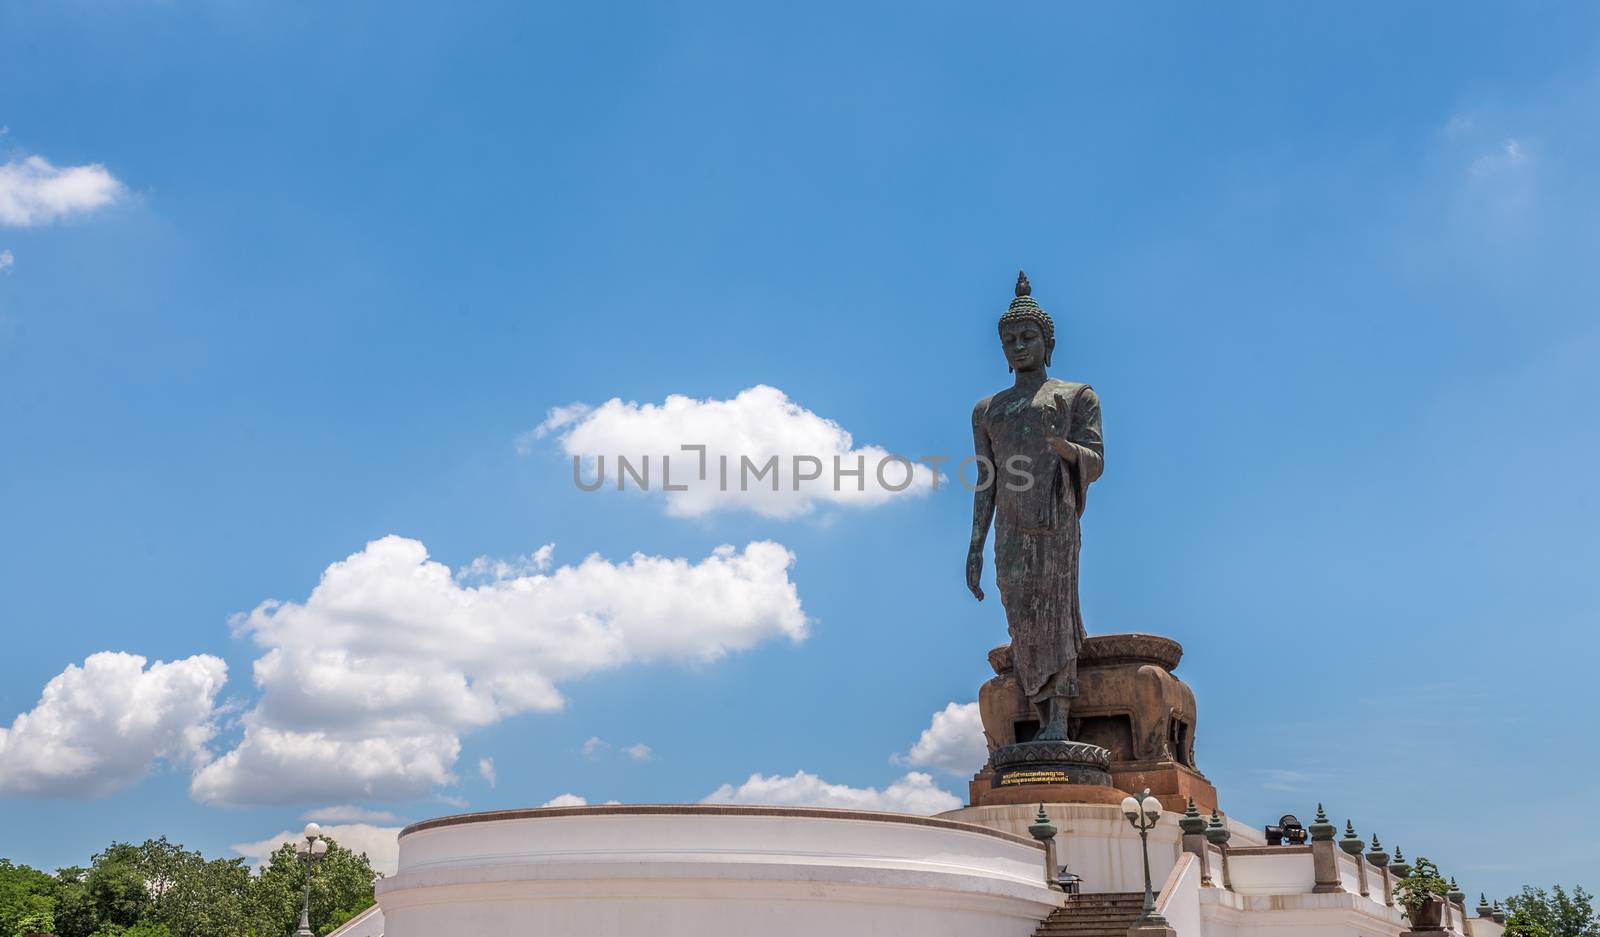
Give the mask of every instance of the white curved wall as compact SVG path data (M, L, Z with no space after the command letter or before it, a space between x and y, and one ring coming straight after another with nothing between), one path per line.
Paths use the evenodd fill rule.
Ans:
M1056 841L1058 861L1082 879L1082 892L1142 892L1144 888L1144 869L1139 836L1116 806L1084 804L1044 804L1045 811L1058 830ZM1005 805L962 808L939 815L943 818L976 824L1002 831L1024 834L1036 815L1039 805ZM1148 837L1151 874L1157 885L1166 878L1181 854L1181 831L1177 825L1178 815L1166 811Z
M653 937L710 937L758 932L773 937L883 934L914 929L918 937L969 937L974 933L1027 937L1060 899L1043 885L1043 853L1034 842L948 821L894 815L798 808L617 806L511 811L429 821L402 833L398 874L378 883L386 937L500 937L511 934L594 937L649 932Z

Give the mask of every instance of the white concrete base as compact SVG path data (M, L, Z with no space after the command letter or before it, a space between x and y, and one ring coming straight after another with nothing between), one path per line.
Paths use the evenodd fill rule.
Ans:
M1082 892L1089 893L1143 891L1144 875L1139 837L1116 806L1085 804L1044 804L1045 811L1058 830L1056 841L1058 862L1082 878ZM942 814L940 818L981 825L992 829L1024 835L1037 814L1038 805L966 807ZM1181 835L1175 814L1166 813L1149 835L1150 866L1153 882L1157 885L1167 877L1181 853Z
M1043 884L1043 851L1031 840L940 819L803 808L693 806L555 808L470 815L417 824L401 833L399 873L377 885L385 937L501 937L524 934L548 937L589 937L649 933L654 937L714 937L725 934L800 937L914 933L919 937L1028 937L1061 899Z

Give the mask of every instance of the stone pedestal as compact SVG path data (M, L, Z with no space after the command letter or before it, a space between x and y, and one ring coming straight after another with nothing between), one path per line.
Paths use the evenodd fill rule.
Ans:
M1127 930L1128 937L1177 937L1177 931L1169 925L1163 924L1141 924L1137 922Z
M1115 787L1077 784L1036 784L997 788L993 785L993 773L979 773L969 784L969 801L972 806L993 806L1027 804L1084 804L1119 805L1128 793Z
M1111 786L1111 777L1108 771L1109 754L1105 749L1084 742L1066 741L1026 741L999 747L991 753L988 791L983 792L983 804L1019 803L1053 801L1047 793L1063 796L1073 802L1121 803L1122 795ZM1098 798L1084 802L1083 797Z
M1054 784L1042 777L1021 796L1001 778L999 752L1029 740L1038 727L1037 714L1015 679L1010 645L995 647L988 658L997 675L981 688L978 703L992 759L970 784L970 802L973 806L1030 802L1117 803L1129 793L1150 789L1168 811L1182 813L1191 797L1203 813L1217 808L1216 790L1194 765L1195 702L1192 691L1172 673L1181 657L1181 644L1164 637L1146 634L1112 634L1087 637L1080 652L1078 668L1079 696L1072 702L1071 737L1107 753L1105 779L1072 776Z
M1126 792L1133 793L1148 789L1159 799L1166 810L1183 814L1191 797L1201 813L1208 813L1218 807L1216 789L1203 775L1193 768L1171 761L1156 761L1142 762L1113 760L1109 766L1113 786Z

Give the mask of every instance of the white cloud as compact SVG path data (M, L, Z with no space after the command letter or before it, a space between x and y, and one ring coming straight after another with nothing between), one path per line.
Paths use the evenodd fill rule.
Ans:
M489 784L491 788L497 786L497 774L493 758L486 757L480 759L478 763L478 772L480 777Z
M543 803L540 807L566 807L587 806L590 802L584 797L570 793L563 793ZM621 801L613 800L607 800L601 805L618 805Z
M388 876L396 873L398 862L398 836L402 827L381 827L363 823L353 823L322 827L322 833L343 847L366 855L375 871ZM236 853L250 860L252 865L260 866L268 860L273 852L283 844L299 841L302 833L285 831L255 842L236 844L229 847Z
M215 697L226 681L227 667L221 659L207 655L148 665L143 656L118 652L99 652L88 657L81 666L71 665L47 683L34 710L17 716L9 729L0 728L0 794L69 797L100 796L141 779L157 760L186 765L202 763L208 756L206 745L214 733Z
M786 518L807 514L820 505L877 506L897 497L924 495L936 485L935 474L926 463L885 461L891 454L876 446L855 447L851 434L838 424L800 407L778 389L760 385L741 391L733 400L700 400L674 394L658 405L611 400L596 408L580 404L555 409L531 434L536 439L555 432L566 456L584 459L583 484L593 485L603 459L606 488L617 488L620 455L641 475L648 460L648 489L665 495L668 514L690 518L721 510L746 510L765 517ZM682 446L706 446L703 479L699 450L683 451ZM632 476L624 476L629 491L640 487ZM665 491L668 481L687 490ZM860 480L850 473L859 467L865 467ZM525 449L531 445L526 434L519 445ZM804 456L817 462L795 461Z
M638 743L621 749L627 756L636 761L649 761L655 756L650 746L643 743Z
M582 750L584 755L588 757L595 757L609 749L610 745L598 736L592 736L583 743Z
M1531 156L1525 144L1515 138L1508 138L1492 152L1483 155L1474 160L1470 167L1470 171L1474 176L1481 177L1516 170L1530 163Z
M461 733L525 712L558 710L564 703L558 684L641 660L711 661L772 638L805 639L807 622L788 572L794 557L778 543L754 542L740 550L724 545L699 562L637 554L620 564L592 555L577 565L548 569L548 563L465 586L417 541L390 535L329 567L304 603L268 601L235 621L236 630L267 650L253 665L261 699L242 719L245 734L237 746L196 773L191 794L207 803L240 805L342 800L399 800L425 796L437 786L453 783Z
M77 214L89 212L109 204L123 193L123 185L99 164L57 168L42 157L32 156L0 165L0 224L24 227L45 224Z
M589 413L594 408L584 403L575 403L567 406L551 408L547 413L546 419L532 430L519 436L515 443L519 454L527 455L533 451L536 442L559 430L576 422Z
M5 272L10 270L14 265L14 254L8 249L0 250L0 272Z
M941 711L934 713L930 724L906 754L893 756L893 763L910 766L934 768L958 776L970 775L980 769L987 760L987 748L977 702L956 705L953 701Z
M722 804L747 804L832 807L926 815L941 813L961 807L963 803L956 796L937 787L929 774L918 772L911 772L881 791L874 788L857 788L831 783L804 771L799 771L789 777L754 774L738 788L725 784L703 799L701 803Z
M1263 789L1278 791L1301 791L1306 789L1313 776L1309 773L1289 769L1274 768L1270 769L1261 769L1256 772L1263 778L1261 785Z
M401 818L389 811L374 810L352 805L339 805L320 808L305 812L303 819L320 823L350 823L355 822L379 824L396 824L401 822Z

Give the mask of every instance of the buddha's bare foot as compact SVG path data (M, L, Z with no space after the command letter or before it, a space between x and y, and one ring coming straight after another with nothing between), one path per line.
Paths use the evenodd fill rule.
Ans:
M1065 741L1069 739L1068 724L1068 716L1069 704L1066 699L1057 698L1050 701L1048 718L1041 726L1035 737L1037 741Z

